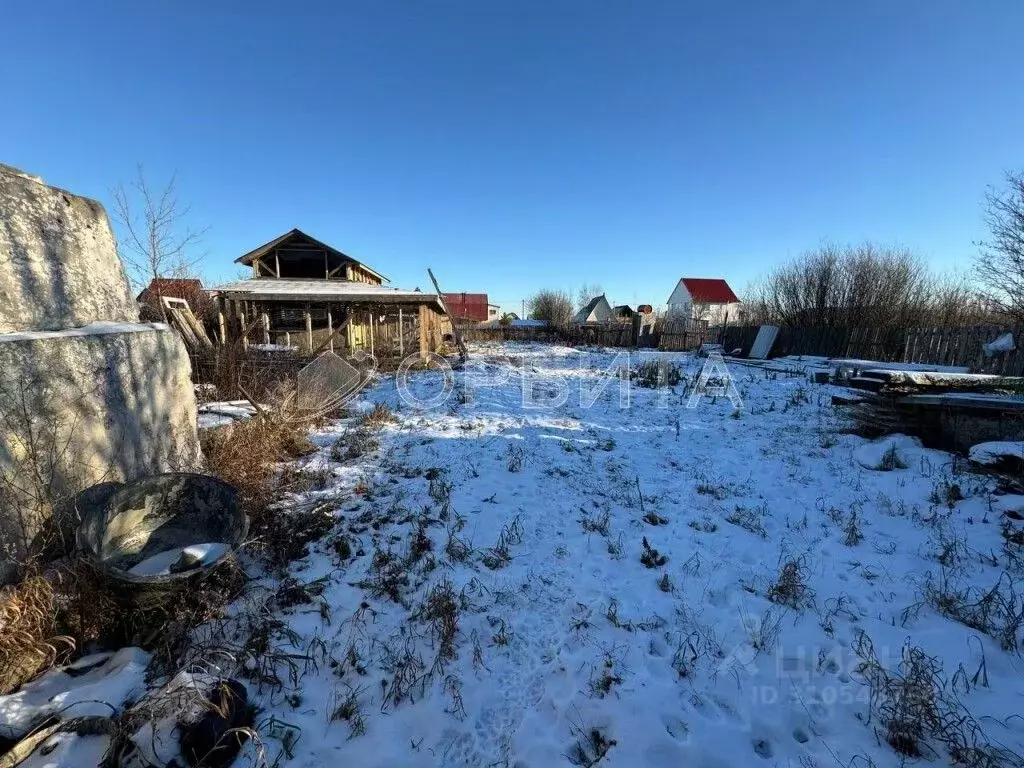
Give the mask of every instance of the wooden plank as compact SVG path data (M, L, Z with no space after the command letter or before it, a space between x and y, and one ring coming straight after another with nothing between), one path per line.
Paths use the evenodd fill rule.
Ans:
M460 353L460 357L463 363L468 357L468 351L462 339L460 330L448 311L444 301L442 292L436 279L430 268L428 268L428 274L436 290L439 303L444 313L449 319L452 325L455 340Z

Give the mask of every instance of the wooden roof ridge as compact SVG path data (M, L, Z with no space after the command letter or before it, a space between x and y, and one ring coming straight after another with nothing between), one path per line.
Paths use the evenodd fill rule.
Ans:
M391 282L388 278L357 259L333 247L297 228L293 229L279 236L235 259L235 263L240 263L248 265L268 254L284 243L293 238L300 237L323 249L342 260L357 264L385 282Z

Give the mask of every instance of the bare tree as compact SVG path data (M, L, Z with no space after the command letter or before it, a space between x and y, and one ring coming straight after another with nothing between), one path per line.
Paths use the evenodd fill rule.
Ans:
M583 283L577 291L576 302L576 310L578 311L582 309L594 298L605 293L599 284L589 284Z
M975 260L977 277L983 288L985 297L1002 313L1015 322L1024 324L1024 172L1007 172L1004 189L989 188L985 196L986 210L984 219L989 231L989 239L978 243L980 251Z
M173 174L162 189L156 190L150 185L145 176L143 166L139 163L135 178L129 187L120 184L112 190L114 202L114 217L121 231L119 251L131 279L138 290L146 287L153 279L167 277L194 277L197 264L203 256L195 251L207 230L192 230L185 222L190 212L190 206L182 206L177 199L176 180Z
M572 300L568 292L553 290L542 290L529 299L530 314L533 319L545 321L551 328L562 329L566 328L571 324L574 313Z

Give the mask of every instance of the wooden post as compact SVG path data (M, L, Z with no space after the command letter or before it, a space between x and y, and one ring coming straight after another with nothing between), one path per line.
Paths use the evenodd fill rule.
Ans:
M374 317L373 312L371 309L368 313L369 317L369 337L370 355L373 356L374 354Z
M313 349L312 322L310 309L309 311L308 306L305 312L305 318L307 341L309 353L312 353Z
M418 308L419 334L420 357L425 361L430 351L428 331L428 315L429 311L427 305L421 303Z
M330 305L328 303L327 312L327 325L329 340L329 348L332 353L334 352L333 327L333 319Z
M270 321L268 313L264 312L262 315L263 338L263 342L266 346L270 344Z
M278 249L275 248L274 254L275 256L275 261L276 275L279 279L281 276L279 257Z
M285 334L285 346L289 347L290 348L291 347L290 338L290 332L286 331Z
M226 325L225 316L223 311L218 311L218 326L220 337L220 343L225 346L227 342L226 331Z
M243 309L240 313L240 325L243 345L243 349L248 349L248 328L246 318L246 314Z
M399 349L400 357L404 359L404 336L403 313L402 307L399 305L398 314L398 327Z

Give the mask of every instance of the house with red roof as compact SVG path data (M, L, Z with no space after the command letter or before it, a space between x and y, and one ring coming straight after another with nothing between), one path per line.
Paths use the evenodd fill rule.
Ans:
M498 319L500 306L488 303L488 293L443 293L443 298L449 314L453 319L463 323L489 321Z
M726 323L731 316L734 320L737 313L733 305L739 304L740 300L723 278L687 278L680 279L668 300L668 317L676 319L706 320L711 325Z

